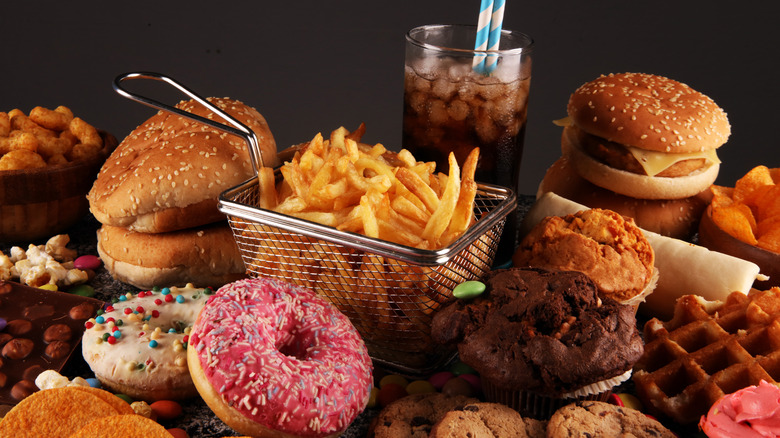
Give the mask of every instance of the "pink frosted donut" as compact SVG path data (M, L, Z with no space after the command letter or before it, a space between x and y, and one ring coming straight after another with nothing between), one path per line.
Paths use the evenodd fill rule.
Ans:
M362 339L348 319L327 301L308 289L270 279L261 278L242 280L224 286L211 296L196 320L189 339L188 360L190 371L199 393L219 418L242 435L265 437L314 437L339 436L367 405L372 383L372 363Z

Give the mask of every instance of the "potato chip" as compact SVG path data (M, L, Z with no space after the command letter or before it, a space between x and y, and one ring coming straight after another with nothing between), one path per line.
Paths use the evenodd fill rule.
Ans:
M133 414L135 413L131 406L122 399L111 393L105 390L88 386L73 386L74 390L86 392L95 396L108 403L120 414Z
M751 170L736 182L734 190L733 199L735 202L749 205L754 205L754 197L761 195L757 191L765 186L773 186L774 182L770 174L769 169L765 166L761 165L756 167Z
M780 216L775 216L762 220L757 223L756 233L756 237L760 237L771 232L776 229L780 229Z
M780 184L780 168L771 168L773 169L769 169L770 175L772 178L775 184Z
M757 246L762 248L773 252L780 253L780 227L776 227L771 229L760 237L757 241Z
M118 415L118 411L110 404L99 397L89 392L68 387L38 391L19 402L3 419L0 423L0 436L15 437L59 438L68 437L97 418Z
M734 237L744 242L754 245L758 242L755 236L756 222L749 207L744 204L735 204L712 210L712 220L724 231Z
M772 217L779 216L780 214L780 185L775 185L770 189L761 194L761 196L755 200L756 208L757 212L756 217L758 221L762 221Z
M77 431L71 438L171 438L171 434L167 432L163 426L156 422L140 415L131 414L129 415L118 415L107 417L98 418L89 423Z
M730 205L734 203L733 198L734 188L715 185L711 185L710 189L713 195L712 199L711 204L714 208L718 208L722 206L726 206Z

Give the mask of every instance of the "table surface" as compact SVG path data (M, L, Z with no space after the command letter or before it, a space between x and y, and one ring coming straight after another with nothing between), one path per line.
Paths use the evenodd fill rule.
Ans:
M195 398L181 402L184 414L173 420L160 422L167 428L177 427L184 429L192 437L206 438L234 436L239 435L220 420L200 398ZM79 255L96 254L96 231L101 225L89 214L84 220L66 232L71 240L68 247L77 251ZM89 283L96 290L96 298L106 301L130 291L139 291L135 287L113 279L105 269L101 268ZM379 409L367 409L354 421L341 437L345 438L365 437L371 421L378 413ZM95 377L80 354L74 354L63 369L62 374L72 379L77 376L86 377ZM531 196L521 195L518 198L518 221L521 221L535 199ZM630 380L615 390L623 392L632 392L633 386ZM0 250L7 254L11 246L0 242Z

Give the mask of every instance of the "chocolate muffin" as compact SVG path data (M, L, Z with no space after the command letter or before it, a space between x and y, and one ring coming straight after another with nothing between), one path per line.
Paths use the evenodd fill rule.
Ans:
M637 330L634 309L610 299L600 299L594 282L583 273L571 271L551 271L535 268L513 268L491 272L483 281L486 285L485 293L471 300L457 300L434 315L431 332L434 339L443 344L456 344L461 360L479 372L488 397L492 387L498 390L496 397L506 397L508 392L519 400L494 400L512 405L523 414L539 418L545 414L537 408L537 399L528 400L528 393L549 398L566 399L600 395L630 376L630 369L643 353L643 343ZM543 411L551 414L555 405Z

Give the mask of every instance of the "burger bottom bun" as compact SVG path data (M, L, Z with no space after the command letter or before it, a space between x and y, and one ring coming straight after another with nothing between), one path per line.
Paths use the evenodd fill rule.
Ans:
M640 228L666 236L685 240L689 240L697 231L699 222L712 197L710 190L706 189L694 196L682 199L661 200L651 199L639 199L622 195L595 185L580 176L574 169L570 159L562 157L548 169L538 189L537 198L547 192L551 192L591 208L599 208L612 210L624 216L632 217Z
M569 158L575 171L585 179L598 186L629 197L652 200L682 199L694 196L709 188L717 178L720 165L715 163L696 171L686 176L676 177L651 177L617 169L600 162L582 150L577 143L573 129L564 129L561 144L563 156Z
M227 403L211 385L201 365L199 356L195 348L188 348L187 355L187 360L190 374L195 385L202 398L217 417L234 430L243 435L254 437L269 438L295 438L299 436L293 435L271 429L246 417ZM340 434L334 434L325 438L337 437Z
M245 268L231 231L225 221L208 226L165 233L150 234L136 232L123 228L104 225L97 231L97 250L105 266L114 278L142 289L150 289L156 286L174 286L183 287L189 282L198 287L218 287L245 277Z

